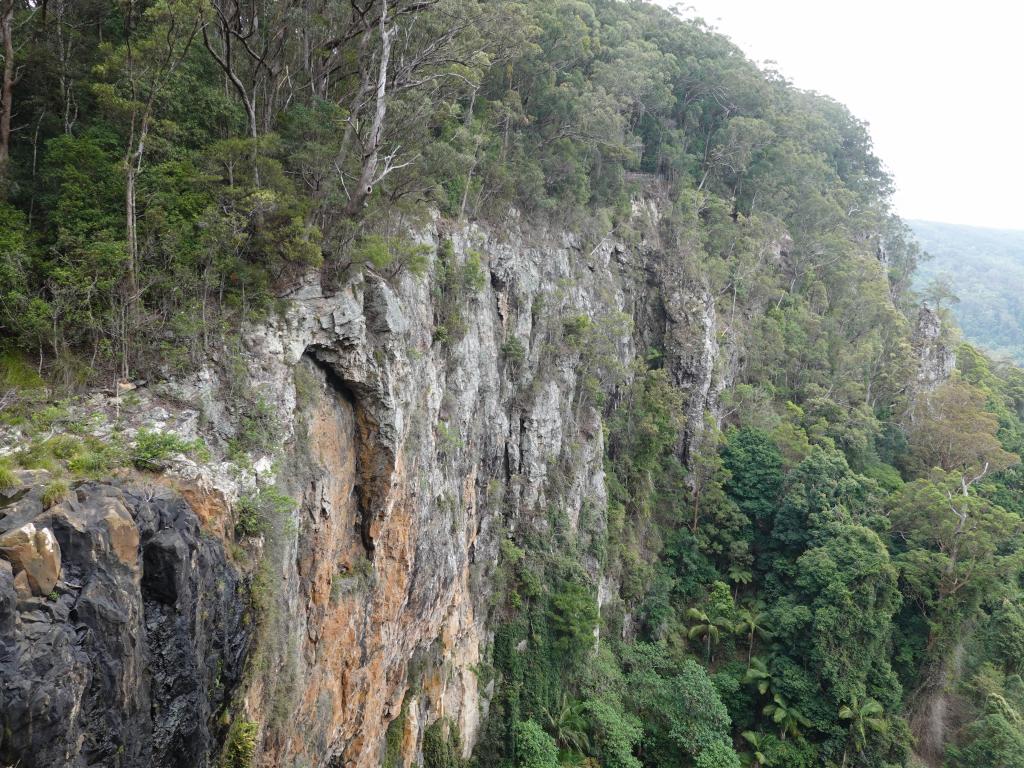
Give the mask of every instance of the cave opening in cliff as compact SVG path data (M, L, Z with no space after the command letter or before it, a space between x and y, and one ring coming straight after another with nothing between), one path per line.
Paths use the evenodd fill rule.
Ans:
M335 363L330 360L330 351L311 346L303 352L302 361L322 376L327 389L344 407L351 415L354 425L352 434L355 469L352 485L352 492L356 507L354 531L358 536L367 558L372 562L375 549L372 529L377 503L374 491L377 485L374 468L378 464L377 455L379 451L376 423L356 389L339 372Z

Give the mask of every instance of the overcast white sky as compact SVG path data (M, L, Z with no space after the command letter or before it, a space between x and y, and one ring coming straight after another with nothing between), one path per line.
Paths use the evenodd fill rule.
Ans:
M699 16L737 43L755 62L774 61L774 67L798 87L820 91L847 105L856 116L869 123L876 151L896 180L896 209L903 217L1024 230L1024 197L1019 191L1024 175L1024 4L1017 0L973 0L969 3L935 0L684 0L685 16ZM676 5L675 0L656 0L666 6Z

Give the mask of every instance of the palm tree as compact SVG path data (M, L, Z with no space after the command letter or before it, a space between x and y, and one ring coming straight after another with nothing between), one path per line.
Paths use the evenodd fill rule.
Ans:
M721 630L731 628L731 623L723 617L710 618L705 612L695 608L690 608L687 613L688 618L698 622L688 630L688 638L693 639L701 637L705 637L707 660L709 664L712 659L712 647L718 644L721 638Z
M751 768L767 768L771 765L768 759L761 750L763 746L763 735L750 731L744 731L741 735L748 743L753 751Z
M760 695L766 695L772 686L772 675L765 661L759 657L751 657L743 682L755 684Z
M850 721L850 732L854 746L858 753L862 753L867 743L867 731L871 730L876 732L883 733L887 730L888 725L884 717L883 705L869 697L862 705L857 697L854 697L850 703L840 706L838 714L839 718ZM847 754L847 749L844 749L843 766L846 766Z
M590 744L587 732L587 725L582 713L580 702L570 703L567 694L564 692L557 708L553 711L545 707L543 713L545 724L550 733L560 748L573 750L584 755L590 751Z
M809 726L811 722L796 709L788 704L780 694L774 694L772 702L764 707L763 714L770 716L775 723L780 726L780 739L784 741L788 734L797 738L800 734L800 728Z
M733 594L734 600L738 599L738 595L741 587L750 583L753 578L753 574L748 567L733 564L728 570L727 577L735 584Z
M769 639L773 634L764 625L768 617L763 605L759 602L753 606L741 609L739 613L740 619L735 626L735 632L746 636L748 640L748 668L751 662L755 637L759 636L763 639Z

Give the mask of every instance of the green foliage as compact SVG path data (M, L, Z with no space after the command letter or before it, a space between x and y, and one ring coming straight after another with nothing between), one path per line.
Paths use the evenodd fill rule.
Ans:
M461 756L461 743L457 728L451 721L441 717L425 729L423 736L423 768L462 768L464 762Z
M238 501L235 509L236 513L235 534L240 537L260 535L269 531L284 517L296 508L294 500L274 487L260 489L256 494L242 496Z
M252 3L251 36L229 45L201 2L150 3L130 20L117 3L16 4L17 123L0 199L0 422L24 436L12 462L54 473L43 500L55 504L70 491L64 475L97 476L127 464L155 470L172 454L204 450L171 434L142 431L132 446L98 438L55 393L88 383L188 371L221 350L238 431L229 444L233 459L278 452L281 429L274 407L254 394L237 353L238 327L267 313L316 269L330 289L345 281L429 279L435 343L454 349L475 323L492 264L477 248L511 219L576 233L579 243L544 257L590 264L638 237L650 190L657 191L659 250L679 258L649 260L652 298L609 294L606 306L625 306L645 323L635 334L632 315L563 300L555 324L537 323L536 355L565 355L577 379L569 425L605 419L608 526L590 497L583 538L571 528L556 478L542 495L548 509L514 510L515 542L502 534L495 602L494 696L477 755L478 765L555 766L592 758L611 768L736 766L732 744L749 743L760 765L793 766L905 764L910 737L902 718L942 681L964 722L948 746L951 766L1018 764L1024 619L1019 615L1024 525L1024 374L963 347L959 377L929 392L915 391L910 280L920 252L889 208L890 181L874 154L866 127L837 103L760 69L700 20L687 21L652 3L596 0L394 1L394 36L382 36L352 3L288 4ZM263 553L250 578L260 632L253 658L275 670L289 667L276 575L295 535L292 499L266 487L236 504L236 537L262 537ZM721 359L737 362L734 385L722 394L725 433L702 412L718 395L689 380L691 352L677 343L715 326ZM989 342L1012 353L1020 346L1002 295L977 289L954 309L989 326ZM459 765L458 736L441 720L425 733L424 756L430 765ZM253 763L258 726L236 718L225 754L231 768ZM526 359L525 339L507 335L500 352L516 377ZM465 446L455 425L437 425L437 446L453 460ZM400 42L379 101L374 81L387 39ZM331 594L372 577L367 559L334 580ZM620 361L638 343L664 347L630 370ZM273 720L284 719L294 687L282 671ZM952 303L948 284L935 283L925 297L936 306ZM437 253L408 233L422 227L437 231ZM316 386L296 370L296 393L307 401ZM594 572L613 588L598 612ZM627 271L640 267L629 255L611 260ZM991 257L1009 275L1005 246ZM0 487L13 482L5 460Z
M590 648L594 640L594 631L597 627L598 615L595 595L583 585L570 582L552 596L550 603L550 623L556 635L556 647L562 652L568 654L584 653Z
M502 344L501 353L503 358L513 365L519 365L525 360L526 354L526 350L519 338L515 336L511 336Z
M991 713L970 724L964 736L966 743L962 746L952 746L949 751L949 765L953 768L965 768L977 766L998 766L1008 768L1021 768L1024 764L1024 733L1021 722L1008 720L1005 715L998 713Z
M808 636L791 638L794 646L803 648L811 667L837 700L845 703L858 701L858 691L893 677L887 656L892 618L901 602L897 584L897 569L891 564L887 548L875 532L861 526L837 522L828 524L823 532L821 545L807 550L797 561L797 586L803 592L812 616L813 628Z
M627 674L627 699L631 708L644 724L643 751L647 765L683 768L706 751L719 755L732 753L731 748L721 749L730 743L730 718L705 670L689 659L677 663L659 646L638 644L626 650L624 657Z
M63 479L57 478L47 483L43 490L41 499L44 507L47 508L60 504L68 498L70 494L70 487L67 481Z
M633 754L643 735L643 727L636 717L624 711L620 701L605 694L603 698L589 699L582 704L583 714L591 725L593 736L591 743L594 753L606 768L641 768L641 763Z
M252 768L255 764L259 724L242 717L236 717L232 722L227 735L220 763L221 768Z
M6 461L0 461L0 492L17 486L19 483L18 479L13 470Z
M711 744L700 752L694 764L694 768L740 768L741 764L740 758L727 741L718 741Z
M429 245L421 243L411 243L403 239L394 237L385 237L378 234L368 234L359 239L353 247L350 256L353 264L369 266L393 278L404 271L416 277L423 277L427 273L430 264L429 257L431 250Z
M391 720L386 731L385 744L385 753L381 768L401 768L401 752L404 739L408 713L408 701L404 700L398 716Z
M467 251L459 264L451 239L444 239L439 244L435 261L435 272L433 281L435 330L434 339L441 344L452 345L462 339L468 328L464 305L482 290L487 279L479 254L474 251Z
M166 459L175 454L188 454L195 453L208 456L208 452L200 438L192 441L186 440L172 432L160 432L141 429L136 437L135 444L131 452L131 459L136 468L148 470L158 470L162 468Z
M533 720L515 723L514 729L516 764L517 768L559 768L558 750L554 739L550 736Z
M767 434L760 431L746 428L730 432L722 452L724 465L730 474L726 487L728 494L737 504L741 512L762 527L771 521L781 495L783 482L782 466L783 462L780 452Z
M275 453L280 447L279 441L280 425L278 417L273 407L261 397L254 401L242 403L237 434L229 443L229 450L232 454L237 455L247 452Z

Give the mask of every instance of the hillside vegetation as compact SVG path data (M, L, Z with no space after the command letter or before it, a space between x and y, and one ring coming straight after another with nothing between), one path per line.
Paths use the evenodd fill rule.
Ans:
M688 393L670 384L656 347L638 370L616 370L593 324L566 317L565 336L588 364L585 397L601 406L607 447L608 531L589 553L557 524L519 531L502 543L495 638L479 677L492 702L471 762L477 766L647 768L902 766L917 758L952 768L1024 765L1024 608L1021 603L1024 497L1024 371L994 363L968 345L959 349L957 373L934 388L919 388L913 332L919 300L910 285L920 252L888 205L891 184L873 153L866 127L832 99L795 89L775 72L758 70L726 37L647 3L612 0L122 0L0 0L9 72L0 121L0 325L6 366L1 419L32 424L45 400L120 378L175 376L190 371L237 342L241 322L266 318L301 277L317 269L328 284L341 285L364 270L447 283L485 277L446 272L444 253L427 254L409 238L410 222L476 220L498 227L511 216L575 231L588 253L610 235L629 239L632 205L652 187L663 201L659 246L716 309L721 343L736 347L736 377L699 440L680 450ZM436 728L421 745L425 766L462 766L456 735ZM599 611L590 557L614 592ZM5 461L28 466L34 459L21 450Z
M914 237L928 254L917 273L915 284L932 302L949 308L967 339L997 356L1014 360L1018 365L1024 363L1024 299L1021 289L1024 284L1024 231L998 230L922 221L910 221Z

